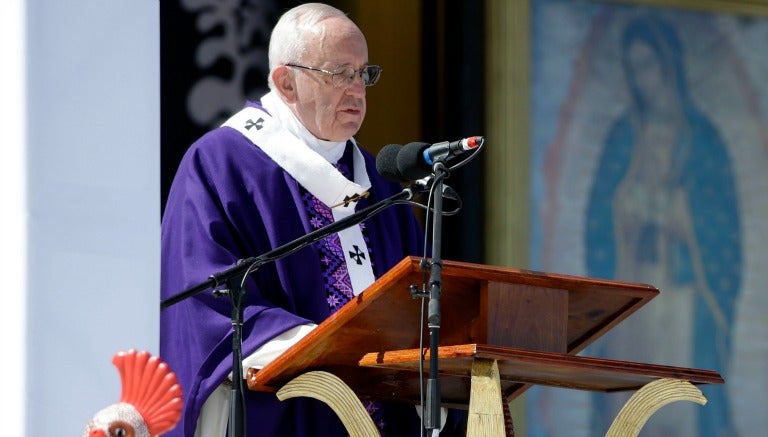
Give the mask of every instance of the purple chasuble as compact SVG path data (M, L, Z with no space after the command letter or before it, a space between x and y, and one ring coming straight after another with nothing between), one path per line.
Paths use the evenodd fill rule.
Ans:
M261 150L235 129L224 127L209 132L191 145L181 162L170 191L162 221L161 244L161 299L166 299L206 280L209 276L234 266L238 260L262 254L305 235L313 230L299 184ZM228 299L217 299L208 290L167 308L160 313L160 355L177 375L184 394L184 410L179 424L165 435L193 437L201 407L213 390L222 384L231 370L232 358L231 307ZM278 261L263 266L247 278L243 330L243 355L248 356L263 344L289 329L303 324L320 323L331 314L325 285L321 250L312 245ZM322 402L309 398L295 398L280 402L273 393L245 391L248 436L346 436L347 432L334 412ZM409 205L398 205L384 210L365 221L371 252L375 254L374 275L378 278L407 255L420 255L423 233ZM420 436L420 421L412 404L386 404L386 421L391 435ZM371 182L370 197L361 201L358 210L399 192L401 187L382 178L376 173L374 156L362 150Z

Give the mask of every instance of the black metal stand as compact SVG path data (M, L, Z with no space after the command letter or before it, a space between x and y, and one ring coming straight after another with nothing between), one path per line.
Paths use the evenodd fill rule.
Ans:
M244 384L242 365L242 331L244 319L244 312L243 305L245 298L244 280L246 273L233 276L227 280L227 288L226 292L229 296L232 304L232 325L233 331L232 344L233 354L232 387L230 395L230 410L228 432L228 437L242 437L246 436L245 423Z
M430 375L427 381L426 398L426 410L424 422L424 427L429 430L440 429L441 421L441 406L438 364L439 333L441 324L440 300L442 291L442 258L441 260L443 205L443 181L449 174L448 170L442 162L436 162L433 167L435 177L432 188L434 194L433 199L432 255L430 267L428 315L427 322L430 339Z

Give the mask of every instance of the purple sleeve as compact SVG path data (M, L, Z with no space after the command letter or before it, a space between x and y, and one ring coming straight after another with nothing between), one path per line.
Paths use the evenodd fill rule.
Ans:
M221 128L203 137L190 148L181 163L173 184L162 222L161 269L161 297L165 299L205 280L212 274L226 270L240 259L258 255L305 233L301 212L293 201L294 191L285 174L239 133L229 128ZM211 291L205 291L163 310L161 317L161 355L177 374L185 394L185 420L194 424L205 399L224 379L231 370L232 335L230 302L228 298L214 298ZM300 307L304 297L292 293L294 280L289 279L283 264L266 266L249 277L244 315L243 352L245 357L271 338L297 325L319 321L325 315Z

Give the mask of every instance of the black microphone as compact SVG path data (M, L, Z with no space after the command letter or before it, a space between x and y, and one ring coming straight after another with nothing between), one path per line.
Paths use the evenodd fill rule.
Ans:
M408 182L408 180L404 179L397 168L397 156L402 148L402 146L398 144L390 144L385 146L381 149L376 157L376 168L378 173L387 179L396 182Z
M432 167L435 162L442 162L470 150L475 149L483 145L484 141L484 137L480 136L474 136L451 142L443 142L432 144L417 142L410 143L402 147L396 157L397 165L397 169L402 179L409 180L415 180L426 176L432 173Z
M416 180L426 176L432 173L432 166L428 164L423 157L423 152L430 146L428 143L416 142L412 142L402 147L396 157L396 166L400 178L407 180Z

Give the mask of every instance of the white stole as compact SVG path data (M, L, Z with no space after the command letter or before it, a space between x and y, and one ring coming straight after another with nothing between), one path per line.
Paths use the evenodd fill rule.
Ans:
M353 143L353 172L355 181L350 181L328 161L301 141L298 137L286 129L274 118L261 109L253 107L246 107L226 121L223 125L236 129L264 152L309 192L331 209L335 222L354 213L357 203L349 200L365 196L371 185L365 166L364 158L357 145ZM375 281L367 245L363 237L361 228L358 224L338 232L350 277L354 294L356 296Z

